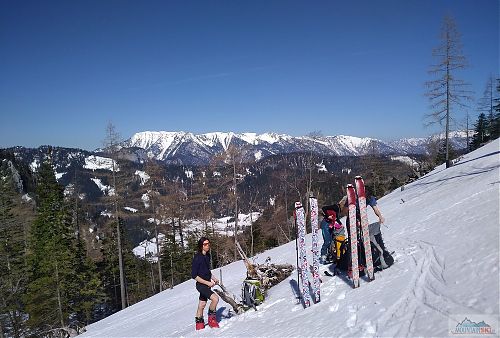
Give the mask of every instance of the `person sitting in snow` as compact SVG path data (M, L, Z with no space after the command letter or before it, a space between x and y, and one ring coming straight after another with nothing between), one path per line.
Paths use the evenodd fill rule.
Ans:
M196 289L200 294L198 307L195 318L196 326L196 330L204 329L205 325L203 315L204 309L209 298L211 301L208 313L208 323L210 327L215 328L219 327L216 317L216 309L219 299L218 295L210 289L218 283L218 279L212 275L210 268L210 243L209 239L205 237L201 237L198 242L198 251L195 255L192 262L192 278L196 280Z
M321 250L321 263L326 264L331 262L337 257L332 257L332 252L331 247L332 243L332 239L336 239L337 236L344 234L343 226L340 221L338 216L340 212L339 205L331 205L322 207L323 215L324 217L320 224L320 228L322 232L323 240L323 244Z

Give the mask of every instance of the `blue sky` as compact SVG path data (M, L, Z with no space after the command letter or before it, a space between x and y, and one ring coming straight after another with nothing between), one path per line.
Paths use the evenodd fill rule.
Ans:
M0 1L0 147L19 145L31 147L47 144L93 150L102 145L106 123L112 122L124 139L144 130L189 131L195 133L218 131L284 133L297 136L320 130L324 135L348 135L389 139L426 136L436 131L423 126L423 115L430 110L423 83L430 79L427 71L433 62L432 49L440 44L439 35L444 14L453 16L462 35L463 51L471 67L457 75L470 84L477 97L481 96L490 75L499 76L499 5L497 0L323 1L166 1L89 0L85 1Z

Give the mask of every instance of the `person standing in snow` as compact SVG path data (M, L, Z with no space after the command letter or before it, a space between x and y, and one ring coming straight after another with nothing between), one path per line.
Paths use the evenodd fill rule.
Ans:
M216 317L216 309L219 299L218 295L210 289L218 283L218 279L212 275L210 268L210 243L209 239L205 237L201 237L198 242L198 251L195 255L192 262L192 277L196 282L196 290L200 293L198 306L195 319L196 325L196 330L204 329L205 325L203 315L204 309L209 298L211 302L208 313L208 325L213 328L218 328L219 326Z
M376 197L372 194L370 186L365 186L366 196L366 205L371 207L373 211L378 218L378 230L377 237L373 237L370 241L382 242L381 250L382 248L385 251L380 231L380 225L384 223L385 219L377 205L377 201ZM344 196L339 203L341 209L340 214L341 217L347 216L346 221L346 226L348 234L349 239L351 235L350 232L350 224L348 214L348 203L347 196ZM360 264L365 265L365 254L363 245L359 244L363 242L358 239L358 255ZM357 201L356 205L357 213L356 211L358 223L359 221L360 223L359 205ZM370 236L372 237L373 232L375 229L370 223ZM375 264L376 259L373 259Z
M375 214L379 219L379 223L382 224L386 221L385 220L380 210L377 205L377 201L376 197L372 195L371 190L369 186L365 186L366 196L366 205L371 207L373 210ZM340 217L349 216L348 215L348 205L347 196L344 196L339 203L340 209ZM348 226L349 223L349 218L347 217L346 222ZM359 209L359 205L357 205L357 209ZM349 227L346 228L349 229Z

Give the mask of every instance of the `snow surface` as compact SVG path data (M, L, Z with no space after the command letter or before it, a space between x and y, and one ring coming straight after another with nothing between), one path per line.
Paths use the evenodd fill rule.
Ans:
M140 243L139 246L135 247L133 250L134 255L141 257L147 257L148 261L153 262L158 262L158 254L156 242L157 242L156 236L150 240L146 240ZM162 246L165 239L165 235L159 232L158 237L159 241L160 251Z
M27 194L23 194L22 196L22 200L26 202L30 202L34 200Z
M316 165L316 169L317 167L318 172L326 172L327 174L328 170L326 168L326 167L323 162L323 160L321 163L317 163Z
M95 178L91 178L91 179L99 188L103 193L104 195L113 196L115 195L115 189L110 186L104 185L101 181L101 179Z
M379 205L389 227L381 227L387 248L395 251L396 263L388 269L377 273L372 283L362 278L360 288L353 289L348 281L338 277L322 276L322 301L306 309L297 303L291 284L296 278L296 273L269 291L266 300L256 311L250 310L239 316L229 314L230 306L221 301L217 312L221 328L195 331L194 320L198 299L193 280L187 281L119 312L87 327L87 332L81 337L200 337L204 336L243 337L291 337L432 336L450 336L449 326L462 322L469 313L495 319L485 321L498 332L499 306L499 171L500 160L499 139L466 155L454 166L448 169L441 166L418 180L394 191L380 200ZM229 291L239 297L241 284L245 276L245 268L242 260L213 271L217 277L222 269L223 282ZM295 263L295 241L257 255L254 260L262 264L270 256L273 263Z
M408 156L391 156L391 160L399 161L412 167L414 167L418 168L418 162L414 160Z
M147 192L149 193L145 193L141 196L141 200L142 200L144 205L146 209L148 209L150 205L150 199L149 195L150 191Z
M113 217L113 214L107 210L103 211L101 211L100 215L103 216L105 216L111 218Z
M113 161L112 159L99 156L92 155L85 158L85 164L83 168L91 170L100 170L98 169L112 171L113 169ZM117 163L115 162L114 161L115 167L115 171L119 171L119 167Z
M56 171L55 174L56 180L60 180L67 172L57 173Z
M146 172L138 170L136 170L135 175L139 176L139 177L141 181L140 185L142 186L145 185L150 178L150 177Z
M37 172L37 171L40 166L39 160L38 159L34 159L32 163L30 164L30 168L33 173Z

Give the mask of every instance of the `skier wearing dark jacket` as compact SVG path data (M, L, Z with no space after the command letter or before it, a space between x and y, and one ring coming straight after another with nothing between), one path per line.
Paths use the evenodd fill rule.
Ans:
M203 311L209 298L211 301L208 313L208 323L210 327L219 327L216 317L216 309L219 298L217 294L212 291L211 287L215 286L218 282L217 278L212 275L210 268L210 241L205 237L201 237L198 243L198 251L195 255L192 262L192 278L196 280L196 288L199 293L199 302L195 320L196 324L196 330L203 329L205 326L203 316Z

